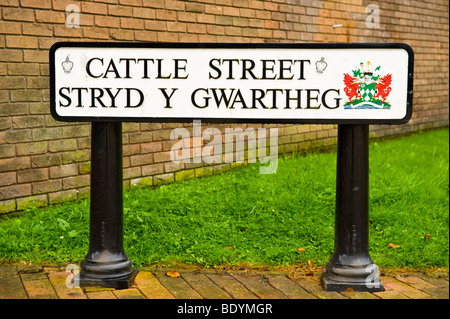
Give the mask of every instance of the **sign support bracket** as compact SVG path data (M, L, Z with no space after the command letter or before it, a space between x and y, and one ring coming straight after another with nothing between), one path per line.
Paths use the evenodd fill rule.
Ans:
M379 268L373 262L369 255L369 221L368 217L369 181L369 125L365 124L356 125L348 125L340 124L338 128L338 137L335 216L335 231L334 252L321 277L325 291L344 291L350 288L356 291L384 291L379 275Z
M91 154L90 225L89 250L85 258L81 263L79 282L81 287L96 286L120 289L125 289L130 287L138 270L132 267L132 262L127 256L123 247L123 178L122 155L122 122L92 122Z

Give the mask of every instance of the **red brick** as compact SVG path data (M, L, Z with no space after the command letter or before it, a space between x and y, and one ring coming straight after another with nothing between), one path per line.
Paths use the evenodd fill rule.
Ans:
M90 184L90 175L88 174L89 175L84 175L69 177L63 179L63 188L64 190L78 188L91 185Z
M223 13L223 7L216 5L205 5L205 12L203 12L207 14L222 15Z
M30 22L34 21L34 12L32 9L14 8L3 8L3 19L7 20L26 21Z
M39 181L47 180L49 175L48 172L48 168L39 168L41 169L37 169L19 170L17 173L17 177L18 183L25 183Z
M275 3L268 1L264 1L264 9L270 11L278 11L279 7L280 6L276 3Z
M224 30L225 30L224 26L208 25L207 28L207 33L210 34L220 35L224 35Z
M0 132L0 144L8 143L12 144L16 143L27 142L31 141L31 131L26 129L22 130L9 130L2 132Z
M144 7L159 8L164 8L165 4L165 0L143 0L143 5Z
M157 20L172 21L176 21L176 12L174 11L160 10L156 10L156 18Z
M83 27L83 36L87 38L94 39L109 39L109 29L105 28L89 28L85 27L84 29Z
M0 34L21 34L21 23L19 22L15 22L0 20Z
M172 172L181 170L185 168L185 167L184 163L180 161L179 163L169 162L164 163L164 169L165 173L170 173Z
M233 23L233 18L230 16L225 16L219 15L221 16L216 16L215 20L215 24L222 25L232 25Z
M62 11L66 11L67 6L70 5L76 5L79 9L81 6L80 1L74 0L52 0L52 6L53 10Z
M166 0L165 3L165 8L166 10L181 11L186 11L186 3L191 2L193 1L184 1L170 0Z
M125 180L134 178L141 177L141 167L139 166L137 166L135 167L124 168L123 171L123 179Z
M185 9L186 12L188 12L203 13L204 11L204 4L193 2L186 2Z
M135 38L135 32L132 30L112 29L110 29L110 35L112 39L121 40L134 40ZM137 35L137 32L147 32L145 31L136 31L136 33ZM137 40L140 40L137 36L136 34L136 39Z
M48 167L58 165L62 164L61 163L61 156L62 155L58 154L45 155L47 154L43 155L33 156L31 160L32 164L32 167Z
M157 164L154 164L150 165L142 166L142 175L145 176L149 176L157 174L162 174L164 171L164 165L161 163Z
M0 90L0 103L7 102L9 101L9 90ZM6 74L6 64L4 64L5 66L5 73L3 74ZM6 113L4 114L8 114L8 115L10 114Z
M22 50L10 49L2 49L2 51L0 55L0 61L9 62L22 62L23 60L23 55ZM5 85L10 80L5 78L0 78L0 84L5 81ZM1 88L3 89L7 88L2 85L0 85ZM14 79L17 80L17 78ZM12 88L14 87L9 87Z
M78 149L77 148L77 143L75 139L60 139L62 140L49 141L48 149L50 153L51 152L71 151Z
M177 21L184 22L195 22L197 21L197 17L198 15L192 12L183 12L179 11L181 12L177 12Z
M133 8L133 17L137 18L150 19L154 19L156 15L155 10L150 8L145 8L139 7L141 8Z
M145 23L145 29L155 31L164 31L167 29L165 21L160 21L146 20Z
M147 142L152 141L152 132L140 132L138 133L129 133L130 143L136 143Z
M225 29L225 35L232 36L240 36L241 34L241 28L236 27L226 26Z
M32 89L36 89L37 88L42 89L49 88L49 78L45 77L30 77L29 79L28 77L28 82L27 84L28 88Z
M0 172L16 171L18 170L25 169L30 167L30 158L28 157L15 157L17 158L12 158L0 159Z
M94 19L94 24L97 26L103 27L118 28L120 27L120 19L115 17L103 16L95 16Z
M249 19L244 18L234 17L233 20L233 26L236 26L245 28L249 26Z
M70 189L72 190L67 190L49 194L49 203L52 204L57 204L69 201L76 200L78 195L78 191L74 189ZM73 294L70 299L74 299ZM84 293L83 296L85 296Z
M168 152L164 152L156 153L154 155L154 161L155 163L162 162L166 162L171 160L170 157L170 151L166 151Z
M17 117L13 117L13 128L20 129L24 128L41 127L44 125L44 117L42 116L19 116Z
M27 23L23 23L22 26L23 34L26 35L47 36L52 36L53 34L53 27L54 26L45 24Z
M40 73L40 69L38 64L32 63L9 63L8 66L8 74L11 75L39 75Z
M189 33L204 34L206 33L206 26L201 24L188 24L188 31Z
M0 186L5 186L12 185L17 183L16 174L16 172L8 172L4 173L0 173Z
M22 144L18 144L16 145L17 153L18 156L31 155L39 154L43 154L47 152L47 142L45 141L43 142L37 142Z
M130 158L131 166L139 166L143 165L152 164L153 162L153 155L151 154L145 154L143 155L139 155L131 156Z
M111 16L130 17L134 16L133 15L133 9L135 8L130 7L126 7L119 5L108 5L108 15Z
M135 34L135 40L138 41L157 41L157 35L155 32L151 31L140 31L136 30L134 34Z
M31 184L23 184L19 185L16 185L4 187L0 188L0 200L10 199L14 198L23 197L31 195Z
M21 0L20 2L22 7L27 7L45 9L50 9L52 6L52 1L50 0Z
M54 28L54 35L58 37L70 37L81 38L83 35L83 29L81 28L68 28L64 25L55 25Z
M38 38L36 37L26 36L22 36L8 35L10 36L6 36L6 46L10 48L38 48Z
M59 180L48 180L43 182L39 182L33 183L32 190L33 195L39 194L43 194L51 192L54 192L62 189L62 181L58 179Z
M2 6L13 6L18 7L19 5L19 0L3 0L2 2Z
M97 3L91 2L82 2L81 8L81 12L84 13L88 13L106 15L108 12L108 8L106 4Z
M119 0L119 4L123 5L134 6L142 6L142 0Z
M174 32L179 32L183 33L186 32L187 27L186 24L187 23L173 22L167 22L167 31Z
M14 102L19 102L24 101L22 102L40 101L41 99L41 91L39 90L12 90L10 94L11 94L11 101Z
M48 23L65 23L66 17L65 18L65 13L46 10L36 10L35 13L37 22Z
M223 10L223 14L225 15L236 16L236 17L240 15L240 11L239 8L229 7L224 7Z
M137 155L140 154L140 148L139 144L126 144L124 145L123 146L123 156Z
M264 27L267 29L278 29L279 27L279 22L270 20L266 20L265 22L264 20Z
M13 157L16 155L15 150L15 146L13 145L0 145L0 158L8 158Z
M120 21L120 25L122 28L129 29L144 29L144 20L131 18L121 18Z

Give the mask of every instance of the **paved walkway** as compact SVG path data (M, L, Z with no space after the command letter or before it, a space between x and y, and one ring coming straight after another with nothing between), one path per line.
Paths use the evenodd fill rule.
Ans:
M386 291L373 293L345 291L340 293L324 291L320 283L319 272L312 275L299 275L294 272L287 273L271 271L230 271L171 269L157 268L140 268L134 284L130 289L119 290L104 288L68 288L66 282L70 273L66 271L66 266L60 266L0 264L0 299L449 299L449 282L448 272L420 273L384 273L381 278Z

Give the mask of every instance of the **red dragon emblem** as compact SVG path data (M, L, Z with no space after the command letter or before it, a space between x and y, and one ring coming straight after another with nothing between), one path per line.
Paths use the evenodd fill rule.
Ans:
M361 97L360 92L359 94L360 82L356 79L358 78L353 77L346 73L344 75L344 82L346 86L344 89L344 91L348 97L350 102L355 98L360 97Z
M392 74L388 74L382 78L378 79L380 80L376 82L376 88L377 92L374 96L375 98L377 97L381 97L383 102L385 102L386 97L388 96L392 89L390 85L392 81Z
M390 109L391 105L387 100L388 96L392 90L390 86L392 82L392 74L388 73L384 75L379 75L381 66L376 67L373 71L369 60L365 66L363 62L360 63L360 67L352 70L353 74L344 73L344 91L348 98L344 105L344 108L349 109Z

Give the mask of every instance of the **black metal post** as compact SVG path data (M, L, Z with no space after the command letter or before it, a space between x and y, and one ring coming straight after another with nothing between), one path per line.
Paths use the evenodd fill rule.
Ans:
M113 123L109 122L92 122L91 154L90 209L90 227L89 250L81 264L79 281L81 286L95 286L125 289L131 285L137 270L132 267L132 263L124 251L123 244L123 195L122 140L122 126L120 122Z
M337 176L336 195L335 230L335 240L334 253L322 274L322 282L326 291L343 291L350 288L356 291L383 291L384 289L379 277L379 268L373 262L369 255L368 202L369 160L369 125L338 125Z

